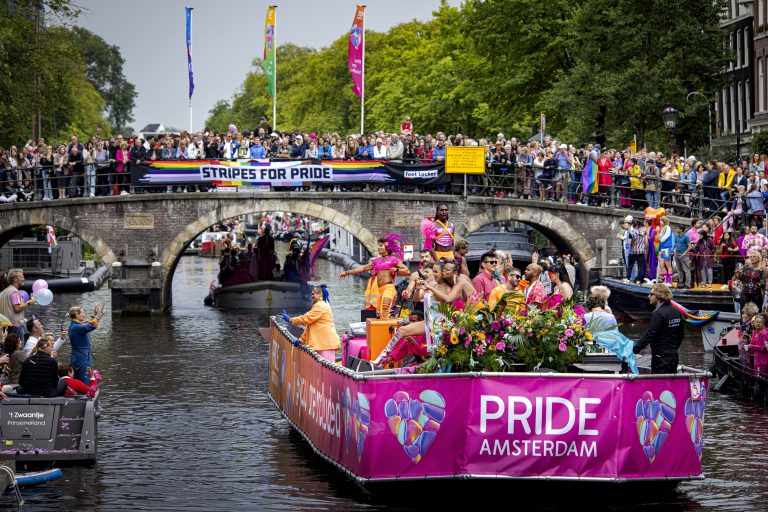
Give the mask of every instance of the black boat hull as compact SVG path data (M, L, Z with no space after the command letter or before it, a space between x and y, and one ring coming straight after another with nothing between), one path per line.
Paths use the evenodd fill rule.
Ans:
M739 361L738 354L738 347L732 344L725 346L719 345L715 347L713 360L715 372L719 378L727 377L721 389L737 393L744 397L764 405L768 404L768 377L755 375L753 369L744 367Z

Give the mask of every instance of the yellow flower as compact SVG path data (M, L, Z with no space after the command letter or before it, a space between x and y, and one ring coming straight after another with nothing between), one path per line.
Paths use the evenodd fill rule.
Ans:
M454 333L452 333L450 339L451 344L455 345L459 343L457 342L459 341L458 336Z
M436 353L441 357L446 355L448 350L446 346L445 345L441 343L436 350Z
M587 339L591 341L593 340L593 336L589 331L585 331L584 334Z
M492 344L488 346L488 350L493 351L495 351L495 346Z

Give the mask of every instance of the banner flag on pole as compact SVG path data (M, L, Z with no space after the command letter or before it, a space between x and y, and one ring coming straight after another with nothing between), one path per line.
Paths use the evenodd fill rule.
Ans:
M266 90L273 98L276 92L275 75L275 25L275 6L270 6L267 11L265 23L264 67L264 72L267 78L267 83Z
M193 8L185 7L186 13L186 40L188 63L189 85L189 99L191 100L193 94L194 88L193 69L192 65L191 46L191 17Z
M53 226L47 224L46 229L46 234L48 249L49 254L51 254L53 249L58 247L56 238Z
M363 27L365 6L358 5L350 32L348 48L348 62L350 71L354 84L352 89L358 97L362 97L363 91L362 75L363 71L364 31Z

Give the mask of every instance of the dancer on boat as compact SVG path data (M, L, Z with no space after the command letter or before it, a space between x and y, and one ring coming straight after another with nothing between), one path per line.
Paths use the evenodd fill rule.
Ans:
M436 213L434 218L428 217L421 222L421 231L425 238L424 249L432 250L439 261L442 258L453 260L455 256L454 253L455 229L454 225L448 221L448 208L447 204L440 204L437 208Z
M307 345L321 357L335 364L335 355L340 346L340 339L335 327L333 315L329 301L329 294L325 285L312 287L312 297L313 305L311 309L303 315L291 318L283 309L282 318L293 325L305 325L305 329L299 341Z
M365 294L365 309L375 309L378 313L379 318L383 320L389 320L396 297L396 292L394 281L395 275L409 276L411 271L401 262L403 255L401 245L401 235L394 233L385 233L382 237L378 239L378 248L380 257L374 259L368 264L340 273L338 277L343 279L350 275L359 274L369 271L373 272L373 276L369 279Z
M663 282L671 286L673 273L672 264L672 260L675 250L675 237L670 226L668 217L665 216L660 219L659 250L659 263L657 276L657 282Z

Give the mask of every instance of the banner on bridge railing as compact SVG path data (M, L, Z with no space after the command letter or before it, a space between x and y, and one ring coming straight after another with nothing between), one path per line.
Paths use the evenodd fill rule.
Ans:
M452 177L446 174L444 162L409 164L381 161L290 160L170 160L147 162L132 165L131 176L133 186L169 186L177 184L207 184L232 187L265 186L299 186L311 183L383 183L430 186L450 184Z

